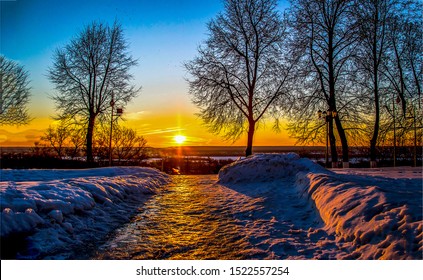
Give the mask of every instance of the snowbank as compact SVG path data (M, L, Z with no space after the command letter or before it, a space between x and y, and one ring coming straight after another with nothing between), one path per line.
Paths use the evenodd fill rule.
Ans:
M219 182L226 185L237 185L237 189L254 187L261 188L267 184L250 184L264 182L279 182L280 187L277 191L282 193L287 192L287 188L295 188L298 192L298 199L308 201L316 210L325 224L324 230L329 234L334 234L341 249L348 245L349 253L338 256L347 259L423 259L422 223L422 179L401 179L352 175L339 175L327 170L307 159L300 158L297 154L259 154L236 162L222 169L219 175Z
M147 168L131 167L107 167L105 168L79 169L50 169L46 170L40 169L0 169L0 181L12 181L16 182L27 181L43 181L64 179L73 178L96 177L104 176L105 177L111 177L121 175L129 175L138 174L140 177L158 174L156 170Z
M168 182L168 176L152 168L127 167L82 170L3 170L1 174L2 180L8 179L0 184L1 226L1 236L3 241L16 236L31 236L24 241L30 243L26 254L16 257L21 258L42 258L46 256L57 258L65 258L70 257L69 247L81 245L89 241L99 240L118 225L127 221L147 195L155 193L158 188Z
M340 242L349 241L353 244L352 253L345 258L360 259L422 259L423 246L422 235L422 187L420 179L407 180L406 184L394 179L382 181L364 180L351 176L304 173L300 173L297 177L296 185L301 193L305 194L316 206L329 231L333 231Z
M289 177L293 177L299 172L312 172L329 173L329 171L306 158L300 158L298 154L292 153L288 153L284 154L256 154L254 155L235 162L222 168L219 173L219 183L259 182L271 181Z

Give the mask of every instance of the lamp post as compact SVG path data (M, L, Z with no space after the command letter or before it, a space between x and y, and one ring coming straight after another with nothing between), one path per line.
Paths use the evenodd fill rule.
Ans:
M110 102L111 110L111 117L110 126L109 145L109 166L112 166L112 138L113 130L114 112L114 107L115 105L114 96L112 92L112 98ZM123 113L123 109L121 108L117 108L116 113L116 117L117 115L116 121Z
M326 144L325 159L325 166L328 167L329 167L329 123L333 118L337 116L337 112L329 109L326 111L324 111L318 110L318 117L319 119L323 119L325 122Z

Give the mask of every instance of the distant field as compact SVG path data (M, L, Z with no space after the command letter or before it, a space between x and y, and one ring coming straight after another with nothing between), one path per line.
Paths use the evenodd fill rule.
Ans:
M245 155L245 146L183 146L179 147L159 148L150 148L153 153L161 154L165 153L174 154L181 154L187 156L241 156ZM325 147L315 147L309 146L305 147L301 146L257 146L253 148L253 152L258 153L276 153L297 152L324 151Z
M182 146L180 147L156 148L150 147L146 148L145 154L142 158L127 160L122 160L114 159L113 165L130 165L154 167L165 171L172 172L175 168L184 174L204 174L217 173L222 166L236 160L237 158L245 156L245 146ZM109 166L108 158L100 157L93 163L86 163L83 154L74 158L58 157L51 148L43 148L46 150L36 150L32 147L0 147L0 168L83 168ZM253 153L282 153L293 152L320 164L324 165L326 147L322 146L257 146L253 148ZM422 166L422 147L418 146L415 153L414 147L397 147L396 152L396 166ZM369 151L368 147L350 147L349 152L349 157L350 167L369 167ZM381 167L393 166L394 162L393 155L393 147L378 147L378 166ZM342 150L338 146L338 164L340 165L342 161ZM416 155L416 165L414 162L414 155ZM329 161L332 159L329 153ZM204 159L197 159L200 157Z
M28 153L32 152L33 147L0 147L0 152L3 153Z
M148 148L149 152L154 155L163 154L181 154L187 156L243 156L245 153L245 146L182 146L180 147L157 148L151 147ZM255 153L278 153L295 152L318 151L324 151L325 147L317 146L258 146L253 149ZM1 153L30 153L33 151L33 147L0 147Z

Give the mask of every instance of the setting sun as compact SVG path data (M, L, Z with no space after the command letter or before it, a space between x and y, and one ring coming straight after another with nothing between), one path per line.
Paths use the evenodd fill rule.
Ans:
M181 135L178 135L174 136L174 141L178 144L183 144L186 140L186 136Z

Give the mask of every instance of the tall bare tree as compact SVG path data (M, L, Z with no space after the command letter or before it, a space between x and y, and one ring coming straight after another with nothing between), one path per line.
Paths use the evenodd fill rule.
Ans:
M388 145L394 144L394 155L395 153L395 146L401 143L414 143L414 159L415 165L417 160L417 152L418 134L422 133L416 129L421 126L422 118L421 109L422 61L422 39L423 29L421 15L423 10L417 1L405 1L390 17L387 26L387 49L383 63L381 73L386 79L386 94L382 97L386 110L382 110L380 133L380 140L386 144L386 140L393 140ZM396 107L400 107L401 111L396 113ZM388 139L387 135L392 135ZM389 116L385 116L386 112Z
M285 41L287 37L285 25L280 15L277 11L276 0L226 0L224 4L225 10L208 24L209 38L198 50L198 56L184 65L192 77L189 81L190 91L194 104L201 108L200 116L213 133L222 134L227 139L236 140L247 130L247 141L246 156L252 155L253 139L258 123L266 117L274 117L276 127L281 113L277 108L278 102L288 91L291 69L295 65L288 60L288 51L285 46Z
M93 161L93 154L92 149L94 128L97 117L108 112L112 100L121 107L137 95L139 89L129 83L133 79L129 69L138 63L127 53L128 45L125 40L121 26L115 22L112 27L102 23L94 22L90 25L85 27L70 43L56 51L54 57L54 65L49 69L48 76L55 85L57 92L54 97L59 114L58 118L80 118L85 120L87 125L86 144L86 151L87 161Z
M418 114L422 119L423 113L423 97L422 97L423 79L423 19L419 16L416 21L408 21L404 28L405 32L405 59L408 66L409 71L410 75L410 85L408 88L409 93L415 99L417 99L416 105L418 106ZM417 14L422 15L423 9L421 5L417 9Z
M372 108L374 113L373 125L370 142L370 163L371 167L376 167L377 147L380 129L381 105L381 98L385 89L385 76L381 73L387 56L388 44L388 24L394 15L395 11L399 8L400 1L394 0L356 0L354 16L357 18L359 29L359 39L360 44L358 50L356 58L358 67L362 73L363 89L368 92L372 99L373 104Z
M315 118L320 107L331 112L336 112L325 118L328 123L328 131L331 150L332 163L336 164L338 159L335 134L339 136L342 147L342 160L346 166L349 160L347 137L342 120L348 119L351 106L355 99L351 94L351 88L349 77L351 70L351 60L357 36L356 27L352 15L352 9L353 1L347 0L292 0L290 11L291 23L296 36L292 47L296 49L302 57L302 66L300 75L304 79L299 85L299 95L296 99L299 108L294 113L296 122L290 126L292 134L297 137L315 137L320 125L316 125Z
M24 67L13 61L8 59L4 56L0 54L0 125L22 125L26 124L30 121L30 117L28 113L27 107L26 107L30 97L29 76L27 71L25 71Z

